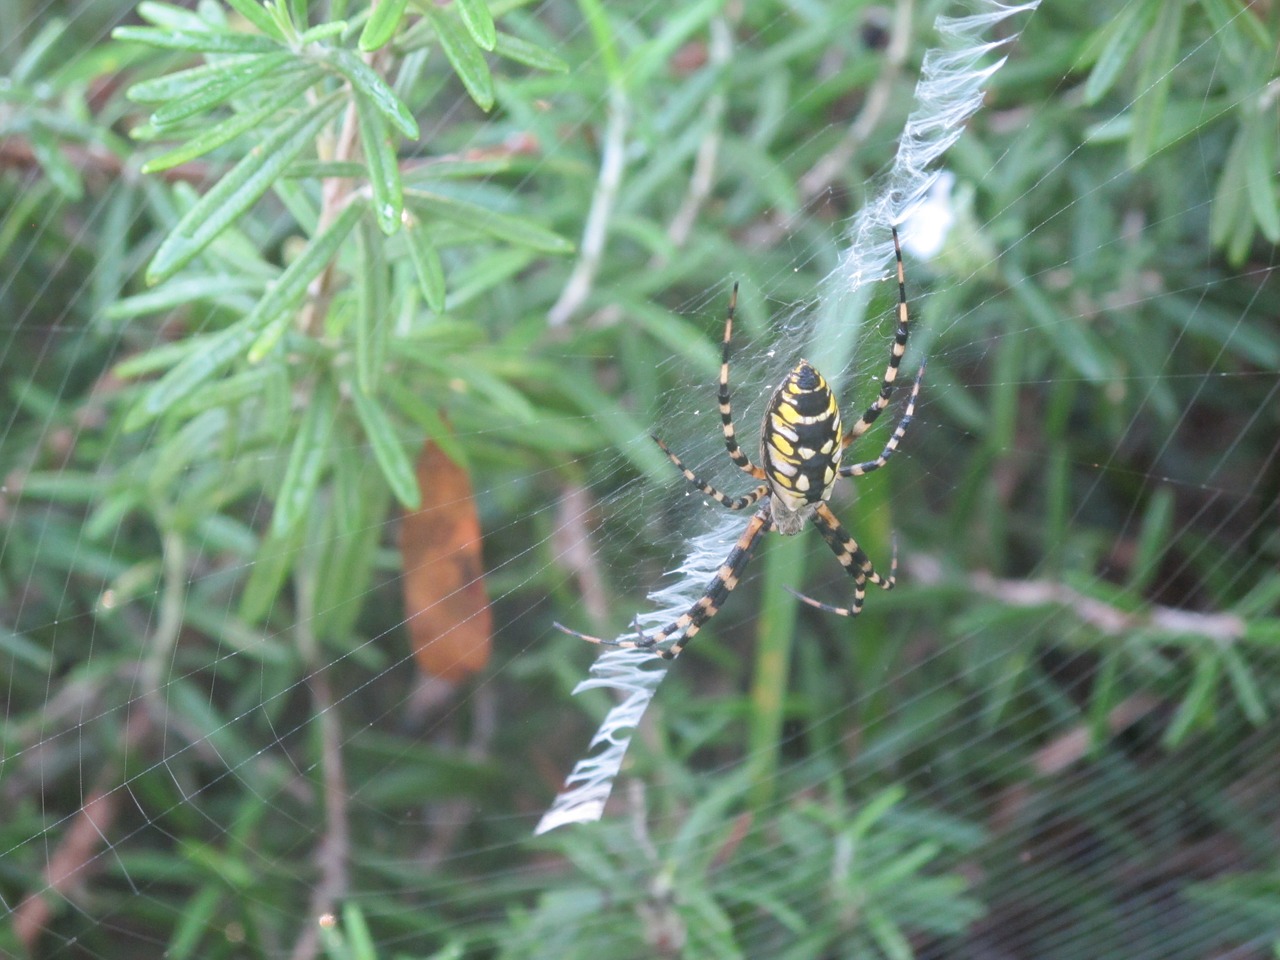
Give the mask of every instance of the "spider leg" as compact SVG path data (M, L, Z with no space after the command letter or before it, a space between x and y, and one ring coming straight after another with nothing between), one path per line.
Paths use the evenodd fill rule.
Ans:
M673 661L693 636L718 612L730 593L737 586L742 571L747 564L760 538L772 525L767 510L762 508L752 518L726 559L719 568L703 594L684 614L655 634L646 636L636 625L637 640L607 640L575 631L556 623L556 627L566 633L596 644L625 648L652 649L673 635L682 634L669 648L660 651L660 657Z
M665 628L651 640L654 644L683 631L682 635L661 655L667 659L675 659L700 628L718 612L732 590L738 585L739 579L762 535L772 527L772 521L763 507L753 517L709 584L702 597L683 615Z
M879 456L873 460L860 463L842 466L839 471L840 477L854 477L864 475L882 467L896 451L912 420L925 368L923 363L919 369L904 413L892 435Z
M733 422L729 383L730 344L739 285L735 281L728 309L722 343L722 362L719 379L718 400L724 438L726 447L731 460L742 470L756 479L765 479L765 472L753 463L741 449L737 441Z
M638 637L638 641L626 641L608 640L583 633L567 627L557 621L553 621L553 626L562 632L580 639L603 646L614 646L624 648L633 648L646 649L653 646L653 642L648 640L639 624L638 615L633 617L632 626Z
M732 498L698 477L684 465L677 455L673 453L661 439L653 434L653 439L689 483L701 492L709 496L730 510L741 510L754 504L767 492L767 485L761 485L750 493L740 497Z
M853 537L848 535L827 504L823 502L818 507L813 517L814 524L839 561L855 582L854 602L848 607L840 607L822 603L796 591L791 592L812 607L842 616L855 617L862 611L867 583L875 584L885 590L893 589L896 581L897 559L897 545L895 540L889 575L884 578L874 570L870 560Z
M879 395L857 422L852 425L842 440L842 449L847 447L870 428L888 403L901 360L905 352L908 337L909 317L905 285L905 275L899 238L895 227L892 231L897 267L897 276L899 299L897 310L897 327L888 365L883 376Z

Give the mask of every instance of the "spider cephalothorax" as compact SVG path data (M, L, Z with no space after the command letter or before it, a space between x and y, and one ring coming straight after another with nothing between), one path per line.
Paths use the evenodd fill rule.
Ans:
M841 466L842 451L868 430L887 406L907 344L909 322L901 248L895 228L893 232L899 295L895 336L878 396L848 432L843 433L837 401L823 376L807 361L801 360L778 387L771 398L761 427L760 467L751 462L737 444L729 388L729 352L738 287L734 284L724 330L718 397L724 439L729 456L739 468L762 483L748 494L733 499L692 473L659 437L654 439L690 484L732 511L759 504L748 525L702 595L687 612L652 636L637 629L635 640L605 640L555 625L564 631L593 643L648 650L674 636L676 641L660 652L665 659L674 659L705 622L715 615L736 584L762 534L772 529L783 535L796 534L811 521L854 581L854 600L849 607L831 606L800 595L809 605L844 616L855 616L861 611L868 582L888 590L895 584L896 554L886 578L877 573L864 551L844 529L827 504L838 477L859 477L882 467L895 452L912 419L925 367L918 371L904 414L878 457L868 461Z

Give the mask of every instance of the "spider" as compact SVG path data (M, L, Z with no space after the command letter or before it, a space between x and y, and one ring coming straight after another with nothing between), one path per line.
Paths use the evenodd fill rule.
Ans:
M561 631L596 644L651 650L675 635L677 639L659 655L673 661L693 636L717 613L739 580L762 535L771 530L794 536L810 521L854 581L854 600L849 607L833 606L796 593L807 605L848 618L860 614L868 582L888 591L896 585L896 545L888 577L881 577L855 539L846 532L828 505L837 477L859 477L883 467L895 452L912 419L925 367L920 366L904 413L880 454L873 460L840 466L843 451L868 430L887 406L907 343L909 320L902 255L897 230L893 229L899 294L896 333L878 396L849 430L842 434L841 418L834 395L822 375L807 361L802 359L777 388L769 402L761 429L761 468L741 451L735 435L729 387L729 356L738 285L734 283L724 330L718 396L723 436L730 459L744 472L763 483L746 495L732 498L698 477L655 435L653 439L685 478L695 488L731 511L760 505L702 595L686 612L654 635L647 635L635 624L636 640L605 640L555 624Z

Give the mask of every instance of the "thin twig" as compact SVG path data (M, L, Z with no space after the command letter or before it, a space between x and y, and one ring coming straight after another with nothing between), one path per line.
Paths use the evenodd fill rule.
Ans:
M1246 627L1244 619L1236 614L1190 611L1153 604L1136 611L1121 610L1059 582L999 579L984 571L976 571L961 580L970 590L1013 607L1061 607L1090 627L1110 636L1120 636L1140 630L1156 630L1171 634L1204 636L1224 646L1243 639ZM1035 752L1031 767L1041 776L1057 775L1086 756L1093 734L1082 724L1061 735ZM1140 691L1117 704L1107 714L1106 726L1113 736L1165 705L1161 699ZM1009 826L1028 803L1033 789L1030 783L1019 783L1006 790L996 806L993 823L997 830ZM931 586L949 581L942 562L932 555L916 555L908 562L908 571L913 581Z
M309 284L306 299L299 317L299 329L304 333L310 334L319 329L333 283L337 260L335 256ZM350 199L352 181L348 178L332 177L323 181L321 192L321 206L316 230L317 236L335 219ZM347 106L341 128L329 159L338 163L359 160L359 129L356 103L354 97ZM366 54L366 62L370 61L372 54Z
M323 663L312 628L315 608L314 583L306 573L298 577L297 639L309 672L309 686L321 741L322 789L326 828L314 855L321 876L312 893L307 919L291 953L292 960L311 960L319 954L320 918L328 916L349 888L350 831L346 803L348 794L341 746L342 732L327 669ZM327 308L337 264L336 257L325 266L309 286L307 299L298 318L303 333L314 333L319 328ZM338 177L323 180L317 234L335 219L346 204L353 201L351 179ZM340 163L360 158L359 121L355 97L349 102L329 160ZM365 63L377 70L378 52L364 54ZM326 159L320 143L320 159Z
M630 105L626 93L617 83L610 87L606 129L599 176L583 235L579 257L559 298L548 313L548 324L553 327L564 325L578 310L589 296L599 269L608 235L609 225L625 166L625 146L630 123Z
M850 125L843 138L808 171L799 180L800 196L806 201L822 193L847 170L853 158L879 122L889 103L891 92L909 52L914 0L900 0L895 6L895 17L879 74L867 94L861 109Z
M670 867L663 862L650 836L647 825L648 812L644 784L641 779L631 779L627 785L633 839L647 862L646 870L651 874L646 897L637 901L636 908L646 940L659 957L680 957L687 940L687 926L676 905L676 891Z
M1068 609L1080 621L1108 635L1121 635L1146 628L1172 634L1205 636L1222 645L1227 645L1243 638L1246 628L1245 620L1237 614L1193 611L1151 604L1138 611L1122 610L1059 582L997 579L986 571L978 571L964 578L969 587L976 592L1015 607L1058 606ZM910 573L917 583L943 584L947 578L941 563L936 557L918 555L909 562Z
M167 714L164 697L160 693L163 679L171 663L174 650L184 621L187 583L187 566L186 545L181 535L171 532L164 535L162 542L162 581L157 624L147 644L148 651L142 672L143 694L158 718Z
M48 859L43 875L44 887L27 895L13 912L12 928L15 936L31 955L35 953L40 934L49 928L54 916L56 898L67 896L70 889L83 883L98 857L99 847L112 845L108 836L119 812L122 790L118 783L119 763L113 762L98 775L94 786ZM123 743L125 753L148 735L152 727L151 714L143 705L133 710L125 728Z
M342 733L328 672L321 659L319 645L312 629L315 607L313 578L303 571L297 578L298 602L296 632L299 648L310 673L308 683L321 742L322 789L325 818L325 831L315 852L315 859L320 871L320 878L313 891L305 923L291 954L291 960L312 960L319 952L319 918L332 912L349 888L350 831L346 804L348 793L341 747Z
M594 511L594 502L586 488L570 481L563 489L556 511L555 527L552 533L552 544L558 557L577 577L580 590L589 617L593 623L604 624L609 612L608 594L594 557L588 520Z
M1078 724L1036 751L1032 756L1031 767L1038 777L1045 778L1059 775L1086 756L1093 739L1093 733L1087 725ZM992 829L998 833L1010 828L1034 799L1035 789L1032 781L1023 780L1012 784L1002 791L994 806L991 821ZM1111 736L1117 735L1163 706L1165 701L1152 695L1140 692L1132 695L1114 706L1107 714L1106 727Z
M716 163L723 138L722 123L728 100L721 89L708 99L706 106L708 132L699 145L690 182L685 197L667 229L667 235L674 249L682 248L688 240L697 216L710 193L715 181ZM732 50L732 34L724 18L717 17L712 20L710 26L709 62L713 68L722 68L730 62ZM665 265L667 258L664 254L655 254L651 261L651 266L658 267Z
M680 206L668 226L666 235L675 250L683 248L688 241L697 218L715 183L715 171L723 136L722 123L727 101L723 93L718 92L707 100L708 129L697 150L688 188ZM715 18L711 24L711 42L709 46L709 62L717 67L729 63L732 51L732 33L724 18ZM616 304L607 304L592 317L593 323L608 327L621 319L624 310ZM666 252L658 250L648 260L648 269L660 269L669 263L670 257Z
M1207 613L1153 605L1136 612L1125 611L1088 596L1064 584L1051 582L999 580L984 572L977 572L969 580L976 590L1012 606L1060 605L1069 609L1078 619L1107 634L1118 635L1141 629L1153 629L1175 634L1193 634L1205 636L1222 644L1234 642L1243 636L1246 626L1244 620L1235 614Z
M1036 751L1032 756L1032 767L1040 776L1050 776L1058 774L1085 757L1093 738L1091 730L1087 726L1079 725L1067 731ZM1106 730L1114 737L1164 705L1166 701L1148 693L1138 692L1116 704L1108 713L1106 719Z
M407 161L401 164L402 178L407 182L413 179L415 175L428 176L431 171L440 166L459 163L474 163L512 159L519 157L540 155L542 151L541 145L533 134L525 131L512 134L499 144L476 147L452 153L445 153Z
M142 179L137 166L101 147L63 144L57 148L63 157L85 176L98 176L111 180L122 180L127 183L139 183ZM0 169L43 170L40 163L28 141L19 136L9 136L0 141ZM170 182L185 182L198 185L207 183L211 176L211 166L202 162L189 162L155 173L160 179Z
M469 798L459 798L426 802L423 809L424 823L429 827L429 835L416 860L418 866L426 873L432 873L456 854L458 842L475 819L476 807ZM492 743L499 727L498 699L492 685L482 684L469 693L468 702L471 706L471 734L461 751L469 762L481 765L492 761ZM457 745L447 733L435 742L433 746L447 751L457 749ZM441 682L440 686L452 693L457 691L457 684Z

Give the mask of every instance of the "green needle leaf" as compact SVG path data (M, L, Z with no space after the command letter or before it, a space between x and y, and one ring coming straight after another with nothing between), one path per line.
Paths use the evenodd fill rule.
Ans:
M229 364L249 346L256 332L245 318L200 345L200 349L190 353L147 391L138 404L131 410L124 423L124 430L128 432L138 429L162 414L175 404L193 392L203 383Z
M400 23L408 0L383 0L374 10L363 28L358 44L362 51L369 52L380 48L390 40Z
M1091 105L1098 102L1114 84L1122 70L1131 63L1138 46L1150 30L1159 9L1158 1L1126 6L1113 20L1098 32L1095 42L1105 42L1086 83L1084 91L1084 103Z
M141 103L162 103L171 100L192 95L210 83L215 83L229 72L235 72L256 63L264 56L277 56L278 54L229 55L211 63L138 82L129 87L126 92L129 99Z
M253 329L261 331L249 351L248 358L251 363L258 363L270 352L286 331L292 318L292 308L305 294L307 286L336 256L341 245L364 210L360 204L350 202L329 225L309 242L304 250L285 270L268 289L246 319Z
M290 163L312 142L322 126L335 116L342 101L335 93L285 122L234 167L184 215L174 229L161 244L147 271L147 282L155 284L171 276L188 263L227 229L259 199L284 172Z
M497 55L534 68L557 73L567 73L569 68L566 62L544 48L528 42L511 34L498 33L494 49Z
M299 37L298 43L302 45L317 44L346 33L349 27L346 21L339 20L320 24L305 31Z
M296 65L295 69L305 68L305 64L299 62L289 53L277 53L254 57L244 66L234 69L223 69L220 74L210 76L206 82L188 90L162 107L156 110L151 119L152 124L158 127L166 126L207 111L217 105L224 102L265 75L272 72L287 73L289 65ZM276 77L276 82L283 82L284 76Z
M308 512L313 501L325 463L328 459L336 403L333 390L324 384L319 384L305 409L277 497L271 525L271 538L279 538L288 534Z
M265 53L278 52L281 46L270 38L254 34L209 32L175 31L148 27L122 26L116 28L112 33L113 38L122 42L135 42L165 49L207 53Z
M389 282L383 248L383 239L367 222L362 224L358 233L359 263L356 279L357 293L356 323L355 327L357 383L362 390L372 393L384 369L391 316L387 306Z
M268 12L255 0L226 0L227 4L249 21L264 34L279 40L283 41L285 38L278 25Z
M380 228L387 236L394 233L400 228L403 209L403 197L398 155L383 115L367 97L357 93L357 113L361 139L366 161L375 217Z
M410 111L380 76L355 53L345 49L333 49L326 53L325 59L349 81L353 89L368 98L385 117L407 138L416 140L420 135L418 126Z
M437 33L443 52L474 102L487 112L494 106L495 98L492 77L484 58L472 39L461 30L456 18L437 11L433 7L428 9L431 22Z
M1277 196L1276 163L1276 146L1277 128L1273 110L1265 113L1256 113L1247 120L1242 131L1247 143L1245 157L1246 182L1250 203L1257 223L1267 240L1273 244L1280 242L1280 207Z
M50 52L67 31L67 21L61 17L52 17L44 24L34 38L28 41L15 62L10 73L9 82L15 86L24 85L38 76L39 71L46 65Z
M1147 43L1146 58L1139 76L1137 89L1142 91L1133 102L1133 125L1128 153L1130 163L1136 166L1146 161L1154 152L1158 144L1158 138L1165 125L1165 112L1178 55L1178 47L1182 24L1182 4L1166 4L1157 0L1150 6L1159 6L1160 12L1153 25Z
M396 435L393 424L376 402L361 389L357 388L352 393L356 413L371 444L376 462L397 499L407 509L413 510L421 507L421 495L412 463L402 444Z
M272 96L255 109L237 114L211 127L181 146L154 158L143 165L142 172L148 174L165 170L180 165L205 154L233 140L246 132L260 127L267 123L298 97L299 91L310 86L323 72L317 67L313 67L296 77L290 83L280 85Z
M478 46L487 51L493 51L496 43L496 29L492 17L484 0L455 0L454 4L467 31Z
M173 3L159 2L159 0L141 0L136 7L136 11L140 18L163 30L174 31L205 32L215 28L211 22L194 11Z
M1166 746L1172 748L1182 742L1198 722L1204 722L1214 709L1216 693L1220 677L1222 662L1221 653L1202 649L1197 654L1191 681L1183 699L1166 729L1163 739Z
M427 305L436 313L444 311L446 288L442 265L437 250L431 241L423 224L414 217L408 222L405 234L408 243L410 255L418 283Z
M56 139L45 127L33 125L29 132L31 148L44 173L59 191L65 196L73 200L79 199L83 194L83 186L78 169L67 159Z
M420 190L409 190L405 192L406 201L414 208L423 210L430 215L481 231L511 243L550 253L567 253L573 251L573 243L531 220L494 211L490 209L442 195Z

